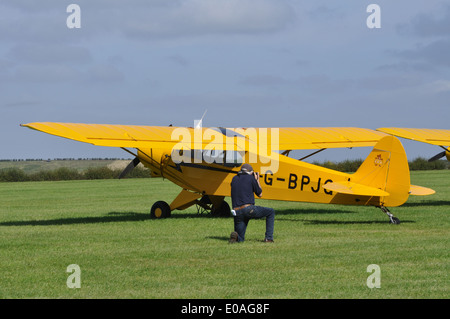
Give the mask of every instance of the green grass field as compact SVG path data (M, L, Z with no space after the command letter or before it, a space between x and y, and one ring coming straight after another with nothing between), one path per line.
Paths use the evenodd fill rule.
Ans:
M405 205L391 210L403 222L399 225L388 224L388 217L378 209L370 207L336 206L259 200L257 204L270 206L276 209L275 244L263 244L265 221L250 221L245 243L228 245L228 237L233 228L233 219L197 215L195 206L183 211L174 211L171 218L163 220L149 220L149 210L154 201L164 200L170 203L180 190L176 185L161 179L136 179L48 182L0 183L0 298L292 298L449 298L450 171L412 172L412 183L433 188L438 192L428 197L411 197ZM368 289L366 283L369 274L366 268L371 264L379 265L381 272L381 288ZM67 288L66 281L70 274L66 270L70 264L78 264L81 270L81 288Z

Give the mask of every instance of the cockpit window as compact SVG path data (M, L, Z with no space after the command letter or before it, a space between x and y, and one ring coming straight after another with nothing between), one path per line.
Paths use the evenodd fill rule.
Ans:
M235 167L243 165L243 158L240 152L236 151L225 150L204 150L202 154L204 161L208 163L214 163L226 166L227 167Z
M228 137L241 137L245 138L246 137L232 130L223 127L219 127L217 128L211 128L213 129L217 131L218 131L224 135Z
M177 164L184 162L185 163L200 163L205 162L209 164L217 164L222 165L226 167L240 167L243 163L243 156L240 151L222 150L172 150L171 156L173 161Z

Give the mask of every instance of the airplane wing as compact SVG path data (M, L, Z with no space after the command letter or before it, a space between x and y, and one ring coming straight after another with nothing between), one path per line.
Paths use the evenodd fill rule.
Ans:
M166 141L171 141L171 131L169 127L148 127L117 125L89 124L71 123L38 122L37 123L21 124L22 127L26 127L53 135L91 144L99 146L122 147L138 148L145 146L146 141L158 144L162 142L162 147L167 146Z
M215 149L226 149L240 149L239 144L234 140L234 136L243 137L255 143L259 140L268 141L272 138L278 139L277 143L271 145L273 150L293 150L310 149L363 147L375 145L377 141L387 134L368 129L345 127L313 128L272 128L236 129L214 128L217 134L228 137L223 139L214 140L203 138L201 149L213 142ZM35 122L37 123L21 124L21 126L54 135L74 140L100 146L138 148L152 147L171 148L182 141L184 136L176 134L176 129L181 129L180 132L188 132L192 138L190 142L194 143L195 129L174 127L125 125L90 124L43 122ZM204 136L212 132L206 128L201 128Z
M21 124L22 127L26 127L53 135L91 144L99 146L119 147L128 148L143 148L147 147L160 148L171 148L184 139L183 135L177 133L176 129L182 129L178 132L184 133L190 137L194 137L194 128L183 128L168 126L149 126L127 125L91 124L71 123L36 122L37 123ZM222 140L218 148L223 144ZM190 142L195 143L192 139Z
M405 128L401 128L391 127L389 128L378 128L377 131L408 139L422 142L434 145L443 146L450 146L450 130L438 129L427 129Z
M386 136L386 134L372 130L363 128L347 127L284 127L280 128L269 128L229 129L241 136L244 136L253 142L261 141L266 141L272 150L304 150L315 149L338 148L366 147L375 145L382 137Z
M292 128L279 128L279 149L282 150L319 149L326 148L342 148L361 147L374 146L385 134L370 129L349 127L335 127L313 128Z
M392 127L388 128L378 128L377 131L412 140L430 144L439 146L445 150L437 154L430 158L428 161L431 162L438 160L444 157L446 157L449 162L450 160L450 148L444 147L450 145L450 130L438 129L427 129L405 128L401 128Z

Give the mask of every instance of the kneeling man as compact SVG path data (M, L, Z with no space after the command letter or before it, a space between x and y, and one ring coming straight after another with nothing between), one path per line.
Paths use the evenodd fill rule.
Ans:
M268 242L273 243L273 238L275 211L271 208L255 206L255 199L254 194L261 198L262 194L262 190L259 179L259 175L257 172L253 172L253 168L248 164L243 164L238 174L232 179L231 186L232 207L235 212L234 221L234 232L231 233L229 243L242 242L245 240L245 235L248 223L250 219L255 219L266 218L266 230L264 242Z

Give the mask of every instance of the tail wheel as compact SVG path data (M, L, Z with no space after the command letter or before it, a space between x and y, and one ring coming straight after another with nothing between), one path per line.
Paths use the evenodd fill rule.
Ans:
M151 218L156 219L158 219L167 218L171 216L171 210L169 204L163 201L157 201L152 205L150 213Z
M392 215L392 214L389 210L389 209L383 206L378 207L385 213L389 216L390 220L390 223L393 224L400 224L400 220Z

